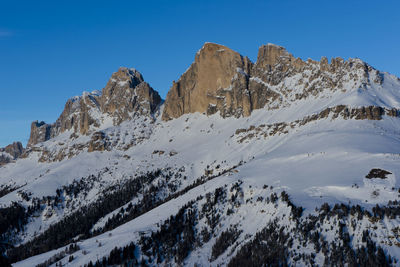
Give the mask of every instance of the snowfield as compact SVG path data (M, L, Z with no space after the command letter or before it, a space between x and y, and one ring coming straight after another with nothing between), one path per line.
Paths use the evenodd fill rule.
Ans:
M276 220L286 233L298 233L290 205L280 198L282 191L286 191L295 207L304 207L299 223L308 221L307 216L318 215L317 209L327 202L332 208L335 204L356 205L370 212L377 204L384 206L390 201L400 201L400 118L384 115L381 120L362 120L327 117L308 122L271 135L237 133L237 129L251 129L258 126L284 122L289 123L320 112L327 108L342 105L353 107L379 106L385 108L400 108L400 80L392 75L384 74L383 85L372 84L365 88L327 93L294 102L282 108L254 110L250 117L222 119L218 113L210 116L198 113L188 114L167 122L161 120L162 107L154 120L139 118L115 126L106 118L98 129L104 132L113 146L113 150L89 152L84 148L71 157L56 162L38 162L40 152L33 152L27 157L0 167L0 185L16 188L0 198L0 206L4 208L15 202L27 207L33 203L31 199L56 195L56 190L92 175L98 177L92 181L88 178L89 188L73 197L63 194L58 206L45 205L30 218L23 231L14 234L13 239L16 245L27 243L73 212L102 198L106 189L120 185L138 175L159 169L165 170L171 168L174 173L180 172L185 178L173 178L176 189L164 188L157 196L161 199L167 199L168 195L184 190L202 176L210 179L164 202L141 215L113 229L76 242L81 249L71 254L74 259L69 263L69 255L50 265L55 266L61 262L63 266L80 266L106 258L115 247L122 247L134 242L137 246L142 237L159 230L164 221L175 215L190 201L195 201L195 210L199 210L194 229L199 232L207 225L206 217L201 218L207 193L213 194L218 187L226 188L227 199L214 205L221 216L210 240L192 249L183 261L183 265L225 266L247 242L254 240L255 234ZM354 248L361 246L364 229L371 229L372 239L395 260L392 264L400 266L400 236L392 233L400 226L399 217L385 217L377 223L366 217L354 222L354 228L349 227L357 215L342 218L336 217L325 218L319 226L315 226L327 242L336 241L340 231L337 221L344 223ZM314 254L312 261L318 265L324 265L324 253L315 251L314 243L308 242L305 246L295 238L290 254L289 265L308 265L311 259L297 259L296 253ZM87 143L91 137L82 135L70 140L71 130L36 146L56 152L61 149ZM221 233L231 228L235 226L240 234L225 251L212 260L213 247ZM16 262L13 266L35 266L44 262L65 249L68 245ZM108 219L118 214L121 209L141 202L145 189L143 185L143 191L126 203L99 219L92 230L102 229ZM233 192L228 190L239 181L243 195L238 206L228 206ZM373 167L391 172L386 179L365 177ZM151 265L159 265L138 248L135 256ZM274 192L279 196L275 203L264 200ZM235 211L232 215L225 215L230 207ZM160 183L162 178L157 178L152 184ZM21 192L27 193L30 197L26 200ZM178 261L174 259L169 262L174 264ZM286 86L290 87L290 81L286 81Z

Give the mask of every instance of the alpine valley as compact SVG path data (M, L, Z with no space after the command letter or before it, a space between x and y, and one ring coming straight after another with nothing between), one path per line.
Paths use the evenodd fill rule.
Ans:
M54 123L33 122L27 148L18 141L0 150L0 210L1 266L173 266L400 266L400 172L400 78L381 72L359 59L323 58L319 61L296 58L282 47L271 44L260 46L256 63L227 47L207 42L196 54L192 64L171 87L164 101L136 69L123 67L113 74L102 91L85 92L68 100L62 113Z

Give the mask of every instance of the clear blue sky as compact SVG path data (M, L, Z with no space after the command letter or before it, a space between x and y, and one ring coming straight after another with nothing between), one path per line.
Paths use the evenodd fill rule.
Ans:
M294 56L319 60L321 56L334 57L359 57L379 69L400 76L400 1L320 1L267 1L216 1L172 1L12 1L0 0L0 148L18 139L26 144L29 134L31 122L35 120L54 122L61 112L67 99L82 92L103 88L112 73L121 66L134 67L140 71L144 77L164 98L173 80L177 80L192 62L196 51L207 41L223 44L255 60L259 45L273 43L286 47Z

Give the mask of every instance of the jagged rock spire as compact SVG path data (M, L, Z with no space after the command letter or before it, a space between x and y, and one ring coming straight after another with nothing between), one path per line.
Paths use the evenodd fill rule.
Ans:
M176 118L186 113L198 112L210 114L220 111L222 116L233 116L250 115L251 107L249 96L246 92L249 74L252 64L248 58L243 56L227 47L212 43L206 43L199 51L196 55L195 60L190 67L181 77L177 82L174 82L166 97L165 106L162 118L165 120Z
M16 160L18 158L23 154L24 150L23 146L21 142L13 142L13 143L3 148L0 148L0 166L8 163L12 161L12 160Z
M350 90L364 87L372 82L382 83L382 75L365 63L358 59L350 59L346 62L341 58L334 58L329 65L327 58L322 58L320 63L309 59L305 61L292 55L283 47L272 44L263 45L259 48L257 60L254 64L246 57L224 46L207 42L196 55L195 60L189 68L171 88L166 97L162 120L169 120L187 113L199 112L210 114L220 112L222 117L235 116L249 116L253 110L263 108L274 109L287 106L298 100L317 95L326 90ZM376 77L371 82L370 77ZM344 83L348 83L345 89Z
M148 83L144 81L143 77L136 69L121 67L118 71L113 74L101 93L97 90L90 93L86 92L81 96L69 99L66 104L62 113L55 123L51 124L47 124L43 122L33 122L31 126L31 133L28 145L29 146L48 140L67 130L72 130L76 133L84 134L88 134L100 126L105 116L109 116L113 119L114 125L118 125L125 120L133 118L138 115L151 116L155 111L161 102L161 97Z

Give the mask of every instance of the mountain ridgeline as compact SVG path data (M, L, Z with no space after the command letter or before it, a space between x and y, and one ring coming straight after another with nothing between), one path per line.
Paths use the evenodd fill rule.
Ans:
M292 56L285 48L272 44L263 45L259 49L256 63L229 48L218 44L207 43L196 53L195 60L178 81L174 82L165 100L162 115L162 120L170 120L189 113L199 112L209 115L219 112L222 117L233 117L250 116L254 109L277 109L288 106L292 103L310 96L315 96L326 90L346 90L364 87L372 82L382 84L384 75L359 59L350 59L346 62L341 58L332 58L330 65L324 56L319 63L310 59L306 61ZM163 102L158 93L146 82L137 70L122 67L112 75L106 86L101 92L96 91L72 98L68 100L62 113L55 123L49 124L42 121L32 122L28 148L52 138L66 131L87 135L93 134L100 126L105 117L110 117L114 125L118 125L125 121L139 115L153 117ZM282 84L282 80L289 77L297 78L294 84L288 85ZM293 94L293 87L302 88L301 92ZM344 88L345 84L353 81L352 88Z
M97 91L90 93L85 93L80 97L75 97L68 100L62 113L54 124L48 124L36 121L32 123L30 137L28 142L28 146L34 145L40 142L46 141L55 136L68 130L85 135L90 133L91 128L100 127L99 119L104 114L111 116L115 125L118 125L125 120L133 118L138 115L152 115L161 102L159 94L144 81L142 75L136 70L122 67L115 73L111 77L106 86L101 93Z
M360 59L324 58L319 61L297 59L283 47L272 44L261 45L256 63L225 46L206 42L195 55L193 63L171 87L164 101L136 69L122 67L114 73L101 91L86 92L67 101L62 113L54 123L33 121L27 148L17 142L0 149L0 266L28 266L346 266L400 266L400 181L396 178L400 171L400 78L375 69Z

